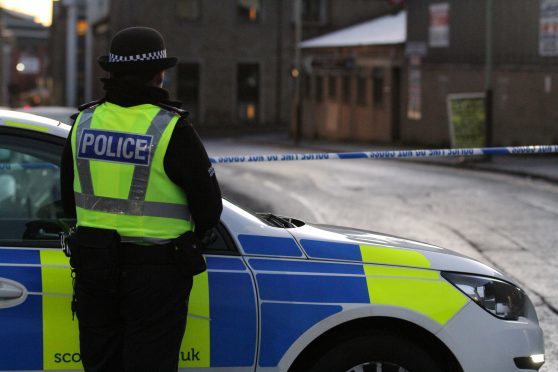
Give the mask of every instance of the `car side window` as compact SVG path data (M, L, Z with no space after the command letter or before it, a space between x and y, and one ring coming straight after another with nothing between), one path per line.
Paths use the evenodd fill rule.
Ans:
M64 220L60 198L60 146L52 143L16 136L2 135L0 139L0 241L9 244L20 245L25 241L58 241L60 232L68 230L73 221L69 220Z
M206 236L204 240L205 244L203 251L203 253L207 254L211 254L232 255L239 254L227 230L224 225L221 223L212 229Z
M75 219L64 219L60 191L60 144L12 135L0 135L0 245L21 246L59 246L59 233L69 230L75 224ZM237 254L234 244L225 227L221 224L213 229L203 253L212 254Z

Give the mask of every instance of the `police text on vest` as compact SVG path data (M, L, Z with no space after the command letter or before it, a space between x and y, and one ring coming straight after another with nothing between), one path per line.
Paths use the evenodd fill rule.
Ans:
M151 154L151 146L153 137L149 135L142 135L124 132L109 131L92 129L84 129L80 137L78 145L77 157L83 159L97 160L149 166Z

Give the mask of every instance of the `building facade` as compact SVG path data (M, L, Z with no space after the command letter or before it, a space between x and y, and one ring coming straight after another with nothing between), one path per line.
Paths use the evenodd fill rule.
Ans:
M402 11L397 13L375 18L363 23L309 40L302 43L305 69L303 76L302 103L302 136L309 138L324 138L338 140L362 141L388 143L398 141L400 136L400 103L401 70L404 59L403 55L405 40L406 13Z
M558 96L558 0L525 1L521 0L493 0L493 7L488 9L485 1L427 0L408 2L408 39L405 75L402 80L403 104L401 123L401 139L408 143L445 146L451 142L447 101L450 95L463 94L483 94L487 90L492 92L492 126L486 129L490 145L517 145L558 143L558 112L555 108Z
M85 37L85 99L96 99L104 94L98 78L107 75L97 66L96 57L107 53L111 38L118 30L132 26L147 26L156 28L165 36L168 54L180 58L177 67L168 71L164 84L174 98L183 102L197 128L201 131L224 133L280 129L288 129L292 116L294 82L291 76L295 46L295 31L294 0L283 1L267 0L179 0L167 1L145 0L83 0L86 4L87 33ZM393 7L386 0L302 0L303 39L349 25ZM75 0L62 0L61 7ZM59 23L67 21L55 19Z
M289 101L291 86L288 78L291 65L292 36L292 2L244 0L215 0L210 2L195 0L183 0L164 2L125 0L111 3L110 35L123 28L138 25L150 26L160 31L166 37L167 53L179 59L177 67L168 71L166 85L174 97L183 102L186 109L190 111L192 120L198 127L237 130L258 127L282 127L289 121L290 109ZM157 3L159 17L155 17L148 3Z
M304 22L303 37L304 40L312 38L378 17L389 13L399 8L402 1L378 0L302 0L302 14Z

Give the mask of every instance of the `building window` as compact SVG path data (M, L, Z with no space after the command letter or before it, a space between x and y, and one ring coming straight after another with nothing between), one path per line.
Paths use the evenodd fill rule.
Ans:
M323 24L327 22L326 0L302 0L302 18L304 23Z
M260 21L261 15L261 4L262 0L237 0L238 17L242 22L255 23Z
M239 64L237 67L237 108L239 121L243 122L254 123L258 122L259 100L260 81L258 64Z
M179 63L177 70L177 79L178 77L177 92L178 98L183 104L185 109L190 112L190 117L194 123L199 121L199 101L200 79L200 67L198 63Z
M329 76L328 79L328 95L330 99L335 100L337 96L337 77L335 76Z
M366 105L367 95L367 79L364 77L358 77L357 80L357 103L362 106Z
M373 104L376 106L382 106L384 99L384 68L373 68L372 74L373 80Z
M316 76L315 87L315 101L319 103L323 101L323 85L324 85L322 76Z
M200 0L176 0L176 13L179 18L187 20L196 20L200 18Z
M343 77L342 84L342 94L343 102L348 104L351 100L351 76L348 76L348 75Z

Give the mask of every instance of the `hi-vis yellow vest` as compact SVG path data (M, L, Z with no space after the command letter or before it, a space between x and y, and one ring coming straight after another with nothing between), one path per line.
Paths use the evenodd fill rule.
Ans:
M167 241L195 228L189 212L187 199L184 191L170 180L164 170L164 157L174 128L178 120L179 116L154 105L146 104L126 108L106 102L98 106L90 108L80 113L73 128L71 141L74 160L74 188L78 226L84 226L117 230L124 242L158 243Z

